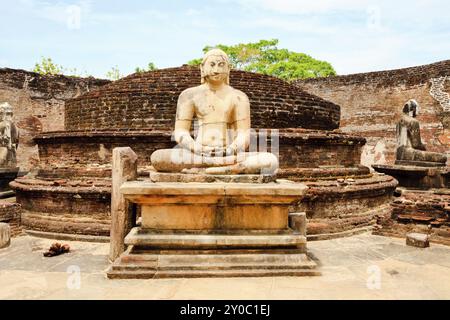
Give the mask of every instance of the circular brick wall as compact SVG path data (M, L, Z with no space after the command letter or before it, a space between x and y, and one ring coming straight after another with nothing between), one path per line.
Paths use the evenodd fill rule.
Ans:
M121 129L173 129L178 96L183 90L200 84L200 72L197 67L183 66L182 67L165 69L150 72L134 74L67 102L65 109L65 129L70 130ZM333 130L339 128L340 114L340 107L337 105L305 92L300 89L277 78L254 73L239 71L231 71L231 85L247 94L251 104L252 128L298 128L328 130Z

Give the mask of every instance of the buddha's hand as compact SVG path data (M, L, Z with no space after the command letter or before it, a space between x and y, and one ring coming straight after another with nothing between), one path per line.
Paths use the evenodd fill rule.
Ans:
M221 147L203 146L202 153L203 156L206 157L222 157L224 156L225 148Z
M224 147L218 147L204 146L203 148L202 155L206 157L221 157L232 156L236 155L237 151L237 150L236 146L232 145Z

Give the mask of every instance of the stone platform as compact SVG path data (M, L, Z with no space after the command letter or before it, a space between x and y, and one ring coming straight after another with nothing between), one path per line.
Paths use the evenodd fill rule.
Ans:
M446 167L430 166L432 165L425 166L424 162L418 162L423 166L405 165L371 165L378 172L386 174L394 177L399 181L399 185L406 188L427 190L434 188L450 188L450 168ZM403 163L398 161L395 163Z
M14 181L17 177L19 173L19 167L16 167L12 168L0 168L0 198L5 198L9 197L14 194L9 185L10 182Z
M306 194L307 187L302 184L286 182L255 183L157 183L137 181L123 183L119 190L125 199L141 208L141 226L135 228L125 237L125 244L129 247L114 263L107 273L109 278L221 277L290 276L319 275L316 263L307 256L306 243L306 234L289 228L289 206Z

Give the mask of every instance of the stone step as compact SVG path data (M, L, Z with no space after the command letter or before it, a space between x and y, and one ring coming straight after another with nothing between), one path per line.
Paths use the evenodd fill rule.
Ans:
M125 239L125 244L144 247L161 248L195 248L199 249L204 248L259 248L282 247L294 247L306 245L306 237L301 235L294 234L288 235L273 235L269 234L253 235L229 235L207 234L159 234L150 232L146 233L139 232L138 228L134 228Z
M310 276L320 276L321 274L319 271L310 269L285 269L273 270L261 268L251 270L247 269L225 270L200 270L156 271L119 271L109 270L107 274L109 279L147 279L180 278L208 278L219 277L223 278L236 277L287 277Z
M131 249L129 249L111 266L108 272L108 278L137 279L147 278L194 277L229 277L252 276L283 276L318 275L320 274L316 269L318 265L305 254L298 253L290 254L207 254L200 255L164 254L157 255L155 254L130 254Z

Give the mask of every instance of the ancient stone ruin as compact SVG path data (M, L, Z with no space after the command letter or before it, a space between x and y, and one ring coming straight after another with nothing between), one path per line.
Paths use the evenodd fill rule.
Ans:
M11 184L16 192L17 200L23 207L22 221L25 228L37 234L69 234L79 238L90 237L106 240L109 235L110 226L111 162L112 150L117 147L131 147L138 156L138 172L143 177L148 177L152 153L157 150L172 148L175 144L171 137L175 121L177 99L181 92L200 83L200 72L197 67L184 66L144 73L134 74L68 101L65 107L65 131L47 132L37 135L34 140L39 148L39 169L35 174L20 178ZM230 81L234 87L248 95L251 106L252 128L270 137L272 128L277 130L279 149L279 178L305 183L309 188L303 200L292 207L291 212L306 212L309 220L308 229L308 239L321 239L347 235L367 230L376 222L376 216L390 211L389 201L397 182L392 178L371 173L369 168L360 165L361 152L366 140L360 137L343 133L338 130L340 121L340 106L305 92L274 77L240 71L232 71Z
M377 233L382 235L397 234L405 234L410 231L422 231L426 235L430 233L433 240L443 243L448 243L450 216L450 191L450 172L447 166L447 155L428 151L421 138L419 122L416 118L419 113L420 107L416 100L410 100L403 106L403 115L397 126L397 148L395 165L372 165L375 170L393 176L399 181L398 198L393 203L393 211L391 216L386 216L380 221L382 227Z
M139 256L141 251L174 249L184 245L186 250L223 250L229 245L226 238L200 245L201 230L211 231L211 224L233 234L236 225L226 223L226 215L230 186L245 184L245 188L237 190L232 202L245 213L248 197L280 215L269 219L255 218L239 220L239 230L245 229L245 223L258 223L258 228L278 230L258 250L267 254L277 247L296 249L296 254L305 255L307 241L332 239L372 231L379 235L403 237L413 232L423 234L409 239L426 239L420 245L436 242L448 244L450 214L448 154L448 126L443 103L448 81L432 82L450 71L450 61L427 66L375 73L308 80L290 84L274 77L241 71L232 70L226 82L243 94L240 99L250 105L249 116L236 117L233 121L251 122L249 156L225 166L196 166L188 161L173 162L173 148L181 142L180 137L203 135L206 118L190 117L190 112L177 115L177 101L186 89L199 86L204 73L196 67L184 66L134 74L114 82L54 78L48 78L7 70L7 82L0 76L0 96L12 102L15 95L20 95L27 113L13 104L18 120L12 123L8 107L0 127L4 142L4 165L29 172L10 183L18 203L5 203L0 221L9 223L3 235L17 235L23 228L28 234L50 238L113 242L110 259L115 262L109 272L110 278L137 277L129 261L156 258ZM188 215L193 207L198 208L199 198L224 203L222 220L206 219L197 226L195 219L160 221L156 212L165 206L178 205L170 202L184 191L186 208L177 210ZM302 256L296 270L286 265L282 257L275 263L281 275L318 274L315 264ZM180 230L195 229L188 240L176 233L166 233L168 243L149 234L147 228L166 230L176 221ZM185 264L202 264L202 260L175 260L169 254L162 259L168 268L160 276L177 276L171 270ZM233 239L240 250L254 250L257 240L238 232ZM45 120L43 104L47 107L56 101L61 114ZM225 156L240 148L227 144L225 148L212 148L208 154ZM177 120L192 121L192 126L181 136L176 132ZM210 213L210 204L202 202L204 215L217 217L217 212ZM201 189L200 184L220 185L219 190ZM286 193L283 202L274 204L273 200L280 195L281 189ZM262 267L252 275L275 275ZM149 263L150 272L139 276L153 277L155 272ZM196 158L194 147L186 156ZM39 109L30 110L28 99ZM17 131L22 141L17 150ZM267 174L255 174L264 168L268 169ZM279 193L274 192L273 184L279 184ZM186 184L196 184L197 188L185 188ZM256 258L259 264L267 263L265 259ZM257 185L266 191L253 191ZM18 78L21 85L11 80ZM63 83L68 86L66 94Z
M9 183L17 177L19 170L17 166L17 157L16 155L19 142L19 132L13 120L13 113L12 106L6 102L4 103L0 103L0 116L1 120L0 125L0 197L4 197L11 193L9 191Z

